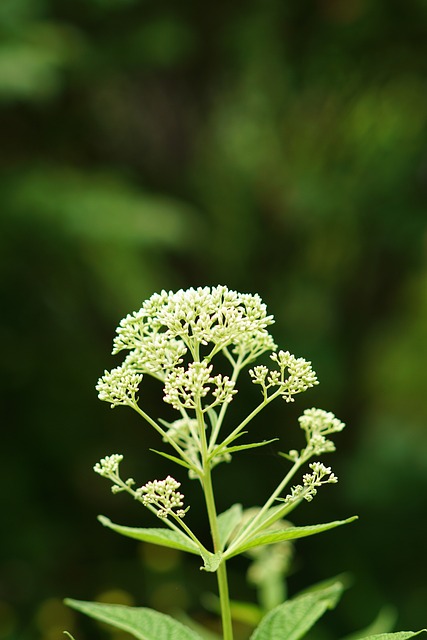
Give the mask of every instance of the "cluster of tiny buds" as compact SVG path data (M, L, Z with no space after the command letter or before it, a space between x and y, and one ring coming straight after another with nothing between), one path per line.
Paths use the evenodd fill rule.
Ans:
M310 362L302 358L297 358L288 351L281 350L278 352L273 352L269 357L279 366L279 370L271 370L263 364L255 367L249 371L253 383L261 386L264 397L267 398L267 393L270 388L278 387L281 395L286 402L294 402L293 396L310 388L318 384L316 373L313 370ZM287 370L287 376L285 379L285 370Z
M181 484L170 476L163 480L155 480L147 483L135 491L135 498L140 500L145 506L152 505L158 508L157 515L160 518L166 518L170 515L175 515L182 519L188 509L182 510L184 495L178 491Z
M343 430L346 425L335 416L332 412L328 412L321 409L311 408L304 411L303 415L298 418L301 427L308 435L315 433L322 434L322 435L339 432Z
M115 494L125 491L133 492L131 488L135 483L134 479L130 478L124 482L120 477L119 466L123 459L123 455L119 454L113 454L104 458L94 465L94 471L103 477L110 479L113 483L111 490Z
M131 488L135 485L135 481L132 477L124 481L120 478L119 471L119 466L123 459L123 455L119 454L113 454L104 458L94 465L94 471L103 477L110 479L113 483L112 491L114 494L126 491L130 493L145 506L154 505L157 509L157 516L161 518L167 518L170 514L180 518L184 517L188 509L182 509L183 504L184 495L178 491L180 483L170 476L163 480L157 480L151 481L136 490Z
M181 366L184 356L190 351L193 357L201 344L205 347L211 344L210 358L222 350L232 362L230 350L237 355L241 365L252 361L261 354L276 347L267 329L274 322L273 317L267 314L266 307L258 295L242 294L222 286L211 288L207 287L155 294L143 304L140 310L123 318L117 330L113 353L125 350L130 351L122 365L103 375L98 381L97 388L99 398L110 403L112 408L121 405L127 405L135 408L138 390L144 374L152 375L165 383L165 401L178 410L194 408L194 397L202 398L209 390L213 396L212 406L229 403L236 392L232 381L226 376L211 376L207 364L194 362L186 371Z
M197 405L197 400L206 397L211 390L213 398L212 402L204 408L204 412L218 404L229 403L236 392L234 388L234 383L226 376L219 375L215 376L211 376L213 366L209 365L205 362L192 362L186 371L183 367L178 367L171 371L165 381L164 394L164 400L178 410L183 409L195 409Z
M312 456L335 451L335 445L333 441L326 438L325 435L342 431L346 425L331 412L327 412L321 409L311 408L304 411L303 415L298 418L301 427L305 433L307 442L307 447L300 452L293 449L283 456L295 463L305 456L306 459Z
M101 459L94 467L94 471L103 477L110 478L118 475L119 470L119 466L123 459L123 455L119 454L112 454Z
M136 394L143 379L143 375L132 370L124 365L122 365L109 371L105 371L103 376L99 379L96 388L100 400L109 402L112 408L121 405L133 405L136 401Z
M292 487L291 492L283 499L278 499L286 504L291 504L299 500L304 499L309 502L310 502L317 493L317 488L323 484L334 483L338 482L338 478L331 470L331 468L326 466L319 462L313 462L309 466L313 473L304 474L303 479L303 484Z
M243 294L230 290L225 285L211 288L207 287L167 292L163 291L146 300L139 311L129 315L121 321L114 344L114 353L124 349L146 348L148 341L163 331L167 340L177 338L183 341L187 347L192 343L207 344L212 343L221 349L229 345L239 345L246 336L254 344L258 342L266 348L271 348L272 341L266 341L268 333L266 328L274 322L273 317L267 315L266 307L258 295Z

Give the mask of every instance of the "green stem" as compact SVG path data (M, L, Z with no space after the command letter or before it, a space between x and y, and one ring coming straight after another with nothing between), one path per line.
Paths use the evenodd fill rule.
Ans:
M214 553L222 551L219 533L218 520L212 483L211 472L203 413L199 401L196 409L196 413L199 426L199 433L201 441L201 453L203 469L203 474L201 478L205 499L213 543ZM217 577L220 603L223 635L223 640L233 640L233 634L226 564L223 560L217 570Z
M181 518L179 518L173 511L171 514L174 518L184 530L189 537L193 540L200 550L201 556L208 555L208 551L198 539L192 531Z
M223 403L216 422L215 427L212 431L210 439L209 448L210 453L215 446L225 415L229 405L229 403ZM234 363L233 372L231 378L232 383L236 381L241 370L241 363L240 358Z

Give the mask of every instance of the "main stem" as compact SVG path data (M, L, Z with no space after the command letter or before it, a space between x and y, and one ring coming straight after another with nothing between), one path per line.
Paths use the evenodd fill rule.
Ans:
M218 521L212 482L210 464L208 460L208 451L204 421L202 410L199 406L196 410L198 423L200 427L201 449L203 469L202 483L205 497L214 550L214 554L221 551L221 544L219 534ZM216 570L218 585L221 613L223 636L223 640L233 640L233 632L230 605L226 564L224 559Z

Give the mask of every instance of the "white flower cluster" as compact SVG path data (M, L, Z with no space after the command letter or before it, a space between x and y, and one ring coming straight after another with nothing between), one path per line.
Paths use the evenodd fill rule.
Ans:
M214 396L210 407L230 402L235 392L233 383L225 376L211 376L210 359L221 350L234 363L232 352L242 367L264 352L276 347L266 328L274 322L272 316L267 315L266 307L258 295L242 294L222 286L211 288L207 287L155 294L145 301L139 311L129 315L120 322L114 342L113 354L127 349L129 353L120 367L104 373L97 386L100 399L110 402L112 407L123 404L135 404L135 396L143 374L148 373L165 383L165 400L177 409L194 408L196 396L203 397L209 392ZM181 365L187 353L193 361L186 370Z
M218 375L213 377L211 374L213 367L205 362L192 362L186 371L183 367L177 367L169 373L165 381L164 392L164 400L178 410L182 408L189 409L196 409L198 399L205 398L210 391L214 399L209 405L204 407L203 412L219 404L229 403L236 392L234 389L234 383L226 376Z
M180 518L184 517L187 510L182 510L184 495L177 491L181 485L180 483L170 476L163 480L155 480L147 483L135 491L135 497L141 500L145 506L152 505L158 508L157 515L160 518L166 518L173 513Z
M109 402L112 408L119 405L131 405L136 403L136 394L143 377L143 375L123 366L120 366L109 371L105 371L103 376L98 381L96 387L99 399Z
M94 465L94 471L103 477L107 478L113 482L112 493L119 493L124 491L130 494L137 500L146 506L154 505L157 509L157 516L161 518L167 518L170 513L182 519L188 509L182 509L184 496L176 490L182 485L170 476L163 480L156 480L147 483L136 490L132 488L135 483L134 479L130 478L125 481L121 479L119 471L119 466L123 459L123 455L119 454L113 454L104 458Z
M94 467L94 471L103 477L109 478L119 475L119 466L123 459L123 455L119 454L114 454L105 457L99 461L101 462L96 463Z
M181 340L170 338L164 333L153 333L143 339L140 346L132 350L125 359L124 366L137 371L149 374L163 381L167 372L183 362L183 357L187 351L185 345Z
M249 371L252 378L252 383L260 385L265 399L268 397L268 390L272 388L279 388L280 394L286 402L290 402L294 401L293 396L310 388L318 384L316 373L313 370L310 362L302 358L297 358L288 351L281 351L271 353L270 357L278 366L279 370L271 370L267 367L263 365L257 366Z
M131 477L125 482L121 479L119 471L119 466L123 459L123 455L119 454L113 454L100 460L100 462L96 463L94 467L94 471L103 477L107 478L113 482L111 490L114 494L124 491L131 493L133 493L131 487L136 483Z
M121 321L114 344L114 354L123 349L141 349L144 355L151 350L149 343L153 341L153 336L164 335L167 343L172 339L180 339L186 347L191 349L197 344L205 345L213 343L216 352L230 345L250 351L254 350L254 342L260 341L260 346L264 350L273 348L274 344L266 329L273 321L273 317L267 315L266 307L258 295L243 294L230 290L226 286L192 288L175 292L163 291L159 294L155 294L145 302L140 310ZM161 357L165 354L158 353L156 358L160 366L165 368L167 358Z
M297 485L291 488L291 493L284 498L279 500L286 502L284 504L292 504L297 501L304 499L310 502L317 493L317 488L323 484L334 483L338 482L338 478L332 473L331 468L326 466L319 462L315 462L308 465L313 472L309 474L304 474L303 479L303 485Z
M332 412L327 412L321 409L312 408L304 411L303 415L298 418L301 427L305 432L307 443L313 455L319 455L323 453L335 451L335 445L332 440L328 439L324 436L334 433L342 431L345 426Z

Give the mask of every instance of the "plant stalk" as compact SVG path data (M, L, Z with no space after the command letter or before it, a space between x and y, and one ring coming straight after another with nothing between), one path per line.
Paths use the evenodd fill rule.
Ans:
M218 520L212 483L210 462L208 456L208 449L205 428L203 413L200 404L196 409L197 420L200 427L201 451L203 470L203 475L201 479L204 493L211 533L213 543L214 553L222 551L218 525ZM223 640L233 640L233 633L230 604L229 596L227 572L225 560L224 559L216 570L220 603L223 635Z

